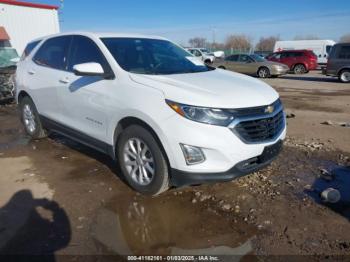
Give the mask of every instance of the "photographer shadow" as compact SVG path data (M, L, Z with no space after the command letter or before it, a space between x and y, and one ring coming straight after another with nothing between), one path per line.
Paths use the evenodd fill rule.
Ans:
M0 256L36 256L38 255L43 256L41 260L50 261L55 261L54 253L59 250L67 246L71 238L71 228L68 216L64 210L54 201L46 199L34 199L30 190L21 190L14 194L5 206L0 208Z

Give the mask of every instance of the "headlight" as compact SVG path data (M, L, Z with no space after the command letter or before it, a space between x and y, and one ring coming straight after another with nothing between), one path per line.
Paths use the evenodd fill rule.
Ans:
M203 107L199 107L181 104L167 100L166 99L166 103L176 112L182 116L193 121L213 125L223 126L227 126L231 123L234 118L232 114L221 109L207 108Z

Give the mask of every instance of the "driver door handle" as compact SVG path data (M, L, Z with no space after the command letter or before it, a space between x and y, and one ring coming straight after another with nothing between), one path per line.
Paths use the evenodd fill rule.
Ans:
M35 71L33 69L29 69L31 70L28 70L28 74L33 75L35 74Z

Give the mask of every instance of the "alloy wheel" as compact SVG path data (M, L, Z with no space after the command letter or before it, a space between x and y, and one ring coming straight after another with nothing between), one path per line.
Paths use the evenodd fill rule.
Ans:
M296 65L294 69L294 72L297 74L302 74L306 72L304 71L306 71L304 66L302 65Z
M24 124L26 128L30 133L34 133L36 129L36 127L35 116L31 107L29 104L25 104L23 107L23 118Z
M263 68L259 70L259 74L258 72L260 78L265 78L269 76L269 70L267 68Z
M149 148L144 141L138 138L130 138L125 144L123 152L124 164L129 176L133 179L133 181L140 185L144 186L149 185L152 181L154 177L155 173L155 162L152 154Z
M350 82L350 71L346 71L342 73L340 77L342 82L347 82L345 83Z

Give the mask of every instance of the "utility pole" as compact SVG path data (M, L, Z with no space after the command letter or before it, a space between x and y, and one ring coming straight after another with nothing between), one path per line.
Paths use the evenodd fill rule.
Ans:
M216 29L214 26L212 29L212 50L215 45L216 39Z
M62 17L63 17L64 0L60 0L60 5L58 13L59 17L59 22L61 25L64 21Z

